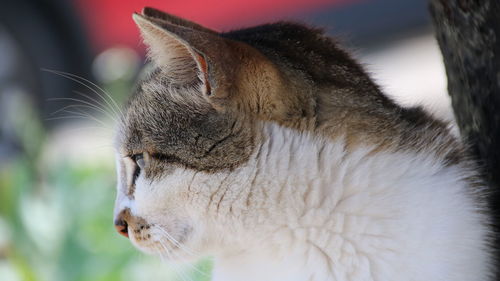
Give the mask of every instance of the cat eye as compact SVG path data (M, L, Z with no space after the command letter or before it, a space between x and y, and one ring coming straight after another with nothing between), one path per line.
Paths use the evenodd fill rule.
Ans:
M135 184L136 179L137 179L141 172L145 167L146 166L146 162L144 158L144 153L138 153L140 154L135 154L129 157L134 161L135 165L135 167L133 171L132 178L132 184Z
M144 155L142 153L140 154L136 154L132 156L132 158L136 164L141 170L144 169L145 165Z

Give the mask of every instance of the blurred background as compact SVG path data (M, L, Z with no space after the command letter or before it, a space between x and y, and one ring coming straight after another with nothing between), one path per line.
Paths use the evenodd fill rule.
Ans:
M446 79L438 47L433 37L426 0L220 0L216 1L198 0L1 0L0 6L0 281L147 280L210 280L211 259L203 259L195 266L179 267L165 264L155 258L146 256L135 250L127 240L115 232L112 222L115 178L112 142L113 115L130 92L144 60L144 48L131 18L132 12L141 10L143 6L151 6L193 20L219 32L279 20L293 20L324 27L327 32L334 36L362 62L388 95L405 105L422 105L439 118L454 121L446 88Z

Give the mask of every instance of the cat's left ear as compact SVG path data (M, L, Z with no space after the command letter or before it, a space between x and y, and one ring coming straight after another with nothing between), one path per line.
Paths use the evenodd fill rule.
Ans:
M140 29L145 42L149 47L150 56L155 63L169 68L168 72L175 76L178 81L192 81L193 75L197 75L203 82L205 86L203 90L204 94L212 99L223 99L227 97L232 78L232 72L226 71L238 67L238 60L229 40L219 37L217 33L194 23L154 10L145 9L143 14L134 14L133 18Z

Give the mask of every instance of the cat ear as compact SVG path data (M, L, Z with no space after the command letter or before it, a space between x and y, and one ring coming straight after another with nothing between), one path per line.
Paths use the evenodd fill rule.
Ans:
M193 50L187 42L176 35L164 29L161 22L155 21L141 15L134 13L133 18L140 30L144 42L148 47L148 57L157 65L162 67L172 80L178 83L188 83L194 80L200 74L203 57L202 55Z
M178 17L174 15L168 14L166 13L151 7L143 7L142 14L150 19L159 20L163 21L180 26L190 28L196 30L214 34L217 34L217 32L202 26L198 24Z
M205 31L205 28L198 25L161 12L153 12L147 9L147 13L156 15L154 19L143 15L134 13L133 18L137 24L141 32L144 42L149 48L149 56L156 64L166 69L166 73L180 83L193 81L192 79L198 77L205 85L203 91L205 95L214 98L224 98L228 91L222 89L226 85L225 81L229 80L226 71L231 68L236 63L233 58L227 42L213 31ZM172 19L184 25L191 25L190 27L178 25L167 21L167 19Z

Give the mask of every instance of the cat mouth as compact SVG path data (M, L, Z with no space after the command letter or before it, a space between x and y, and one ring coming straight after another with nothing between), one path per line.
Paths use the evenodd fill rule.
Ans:
M132 240L137 248L146 253L158 255L164 259L169 260L176 260L182 258L195 256L192 250L189 249L185 244L192 232L192 228L187 225L174 233L170 233L165 230L167 228L156 225L152 225L149 234L143 234L138 237L134 237Z

